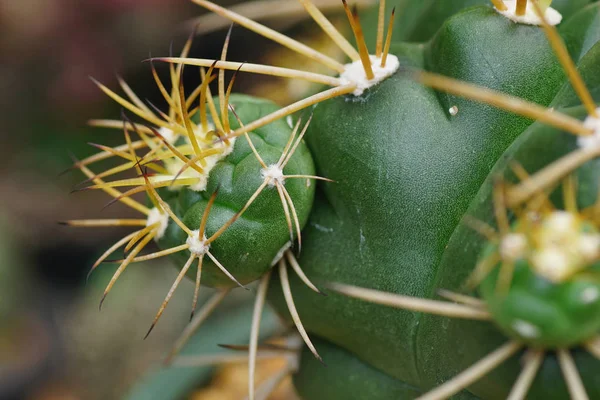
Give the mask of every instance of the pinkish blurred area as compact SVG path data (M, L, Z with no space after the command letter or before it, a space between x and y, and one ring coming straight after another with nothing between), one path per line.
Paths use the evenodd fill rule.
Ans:
M109 84L115 81L115 72L120 72L140 62L152 48L160 48L174 38L173 32L178 22L190 14L192 6L183 0L16 0L0 2L0 49L2 56L2 76L4 85L11 85L19 100L31 93L39 93L42 97L38 100L51 106L54 113L67 114L75 108L82 110L104 99L96 88L89 84L89 75Z

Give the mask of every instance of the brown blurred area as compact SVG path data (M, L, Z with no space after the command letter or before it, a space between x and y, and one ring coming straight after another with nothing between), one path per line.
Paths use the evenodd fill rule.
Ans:
M77 170L61 175L71 164L70 152L81 158L95 152L88 142L110 145L123 142L120 132L89 128L86 122L93 118L119 118L120 110L91 81L90 76L117 91L117 76L123 76L140 98L164 108L147 63L141 62L151 55L166 55L179 52L188 35L186 22L203 14L203 10L187 0L0 0L0 399L52 400L57 399L119 399L149 368L159 362L188 321L192 284L184 281L152 335L145 341L141 339L177 273L167 260L133 266L121 277L100 313L97 306L103 290L115 268L104 264L86 284L86 274L96 258L127 231L116 229L81 230L56 224L67 219L128 217L129 210L118 205L103 209L110 198L99 192L86 191L69 193L84 178ZM229 58L319 70L275 45L238 27L234 28ZM236 90L268 97L283 104L315 89L295 82L241 76ZM303 23L303 14L268 21L313 46L339 57L343 56L310 25ZM247 387L244 365L222 369L212 388L190 394L194 400L231 398L213 394L224 386L241 395ZM220 29L195 39L191 54L208 58L218 57L225 33ZM262 363L258 373L261 380L277 369L277 364ZM287 382L274 398L293 400L291 384ZM198 84L198 72L189 70L183 78L189 88ZM241 1L229 0L216 3L230 5ZM210 20L225 29L229 24ZM336 23L345 24L344 18L335 18Z
M59 173L70 165L69 150L81 157L91 152L86 143L111 141L86 127L87 119L117 110L90 81L90 75L114 87L116 73L133 78L141 71L141 62L151 51L165 53L171 40L178 40L182 33L176 26L199 10L184 0L0 0L0 188L0 214L3 243L1 247L0 282L2 308L0 312L0 399L76 399L117 398L136 372L141 374L153 352L161 352L163 342L171 341L185 324L185 317L173 320L175 311L166 316L173 327L157 332L157 337L147 343L140 340L140 326L122 321L135 321L140 313L151 319L158 295L167 291L175 270L147 267L148 273L137 275L137 282L156 292L153 302L139 295L142 288L130 282L129 298L121 296L124 308L110 307L104 313L97 313L98 290L107 277L85 285L85 275L95 256L122 232L74 232L56 224L61 219L121 214L123 209L109 209L103 214L97 213L108 199L95 193L69 194L74 184L83 178L75 173L59 178ZM137 349L130 358L139 360L137 365L119 360L124 348ZM120 287L125 290L131 274Z
M243 399L247 396L248 386L248 367L246 362L242 364L236 364L220 368L214 377L209 387L199 390L191 395L190 400L238 400ZM257 362L256 376L257 392L260 390L261 385L266 384L269 379L275 376L285 367L286 363L285 359L275 359L273 360L263 360ZM277 389L269 396L269 400L300 400L296 394L292 385L291 377L286 377L277 387Z

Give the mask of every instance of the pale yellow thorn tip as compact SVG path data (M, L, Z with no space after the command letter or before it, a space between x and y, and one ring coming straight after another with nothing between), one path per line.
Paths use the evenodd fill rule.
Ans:
M297 329L303 340L317 360L324 364L323 360L317 351L309 337L302 323L294 302L289 282L286 263L282 258L279 262L279 272L282 290L291 316Z

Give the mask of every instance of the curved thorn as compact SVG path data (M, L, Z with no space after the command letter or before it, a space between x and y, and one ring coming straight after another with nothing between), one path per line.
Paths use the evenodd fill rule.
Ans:
M294 302L290 287L286 263L282 258L279 262L279 270L281 285L289 312L300 335L316 359L325 365L324 361L318 353L307 333L302 323Z
M292 251L288 250L285 253L286 258L296 273L299 277L305 284L307 286L312 290L320 295L327 296L327 294L318 289L310 280L306 275L302 269Z
M226 276L240 287L248 291L250 290L249 288L241 284L224 266L209 252L206 253L213 262Z
M197 4L218 14L250 30L255 32L264 37L272 40L315 61L319 62L340 73L344 72L344 66L337 61L301 43L252 20L218 5L213 2L202 0L192 0Z
M191 266L195 258L195 254L191 254L183 268L181 270L176 279L169 290L169 291L159 309L148 331L144 337L144 341L147 338L154 328L162 315L172 296L183 278Z

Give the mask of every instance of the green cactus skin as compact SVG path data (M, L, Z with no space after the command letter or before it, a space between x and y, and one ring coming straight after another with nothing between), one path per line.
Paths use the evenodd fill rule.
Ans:
M397 15L394 26L394 42L425 42L431 39L442 25L448 18L469 7L485 5L490 6L490 0L421 0L417 1L411 0L402 0L398 1L387 1L387 10L388 16L394 6L397 10ZM562 14L564 18L570 18L573 14L577 13L584 7L593 2L593 0L554 0L551 5ZM378 9L374 6L372 10L364 17L367 43L375 43Z
M455 239L460 221L470 205L486 204L486 220L490 220L490 196L481 198L482 185L496 163L516 154L505 151L517 137L531 136L530 132L540 131L540 142L530 141L527 156L513 157L529 167L527 160L534 159L539 169L574 147L573 139L556 130L548 152L546 135L553 130L529 121L498 110L424 88L397 74L356 100L338 98L319 105L307 137L319 172L337 181L336 185L327 185L318 197L305 232L307 238L300 262L313 281L338 281L405 295L432 298L439 287L459 291L476 261L482 238ZM447 319L377 306L331 294L326 301L304 289L298 278L291 281L301 318L308 330L355 354L360 360L409 385L427 389L457 374L508 340L494 325ZM485 6L463 11L448 20L430 43L423 45L398 45L394 52L404 64L475 83L545 105L567 105L574 98L540 28L513 24ZM566 20L560 31L585 77L598 65L598 44L586 52L582 49L598 41L597 21L588 14L599 12L596 4L571 17L577 24ZM484 399L505 398L520 369L516 358L473 386L472 392ZM556 360L549 356L533 386L532 398L557 399L568 397ZM600 363L584 352L574 352L591 397L600 396L597 373ZM270 302L285 316L284 301L278 291L270 291ZM457 105L459 112L455 117L449 116L448 108ZM598 87L589 83L594 94ZM590 190L585 184L580 190Z
M251 282L261 277L270 267L279 250L291 239L280 199L275 189L267 187L245 213L211 245L211 253L243 284ZM218 195L209 217L207 227L207 236L212 235L241 209L263 181L260 172L262 168L247 142L243 137L237 139L232 153L218 163L211 172L206 191L195 192L186 188L170 193L166 190L160 191L173 210L190 229L198 229L205 207L212 193L218 189ZM252 132L250 136L257 150L267 165L278 162L293 130L285 121L280 120ZM302 179L288 179L285 185L295 205L299 220L302 226L306 223L314 199L315 183ZM230 101L241 121L253 121L278 109L273 102L241 95L232 95ZM306 145L301 143L283 172L290 175L314 175L313 161ZM222 273L208 258L203 266L202 283L208 286L222 288L234 287L235 283ZM160 247L166 249L185 244L188 235L171 220L165 235L158 243ZM177 266L183 266L189 256L185 251L170 256ZM231 125L234 129L239 126L235 116L230 115ZM190 269L187 274L194 280L196 272Z
M356 359L352 354L324 340L317 338L313 342L330 367L323 367L306 347L300 356L301 364L298 373L293 376L294 383L301 397L305 399L358 400L374 398L379 399L405 399L414 398L421 394L419 389L405 384L388 376Z

